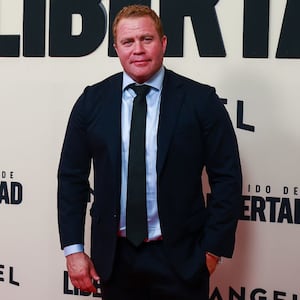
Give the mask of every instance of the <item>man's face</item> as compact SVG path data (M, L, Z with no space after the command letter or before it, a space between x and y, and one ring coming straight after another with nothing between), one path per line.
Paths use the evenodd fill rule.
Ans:
M116 30L116 39L114 45L124 71L134 80L139 83L143 83L149 79L159 70L162 65L164 55L167 43L166 35L160 38L157 31L153 20L149 16L144 17L126 18L121 19L118 24Z

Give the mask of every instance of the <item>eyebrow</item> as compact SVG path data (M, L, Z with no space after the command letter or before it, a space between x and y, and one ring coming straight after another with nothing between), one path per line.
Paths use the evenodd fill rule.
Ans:
M149 34L147 33L145 34L141 34L143 35L139 36L139 39L143 39L147 37L149 37L153 38L154 36L154 35L149 33ZM126 37L122 39L119 41L121 42L134 40L136 38L134 37Z

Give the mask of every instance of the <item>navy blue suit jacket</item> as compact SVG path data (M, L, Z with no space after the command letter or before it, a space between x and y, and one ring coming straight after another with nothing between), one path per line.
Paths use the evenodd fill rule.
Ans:
M236 137L228 114L213 88L188 79L166 69L163 85L158 132L157 169L158 209L163 238L163 244L175 271L185 280L196 283L207 270L205 263L205 252L208 251L220 256L231 257L233 252L237 222L240 213L242 177ZM84 224L87 202L89 198L90 188L88 179L92 160L94 173L94 200L91 210L92 221L91 236L91 255L97 271L103 281L110 277L114 260L120 212L121 158L121 113L122 73L118 73L93 86L87 87L73 108L68 125L60 161L58 176L58 206L59 228L62 247L78 243L84 243ZM207 207L203 195L201 177L204 166L208 175L211 191Z

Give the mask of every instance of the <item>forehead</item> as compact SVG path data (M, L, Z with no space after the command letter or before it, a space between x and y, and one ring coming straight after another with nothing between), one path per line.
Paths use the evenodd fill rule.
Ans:
M116 28L117 35L118 34L119 34L123 35L141 33L141 34L148 33L154 34L157 33L157 32L154 21L148 16L142 16L140 17L136 17L122 18L119 22Z

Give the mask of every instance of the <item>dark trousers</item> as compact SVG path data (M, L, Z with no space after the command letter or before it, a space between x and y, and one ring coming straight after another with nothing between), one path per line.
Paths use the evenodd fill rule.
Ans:
M171 266L169 265L163 245L163 241L156 241L143 244L137 248L133 246L124 238L119 238L113 273L111 279L107 282L101 283L102 300L208 300L209 288L209 275L196 285L190 285L179 278L173 271Z

